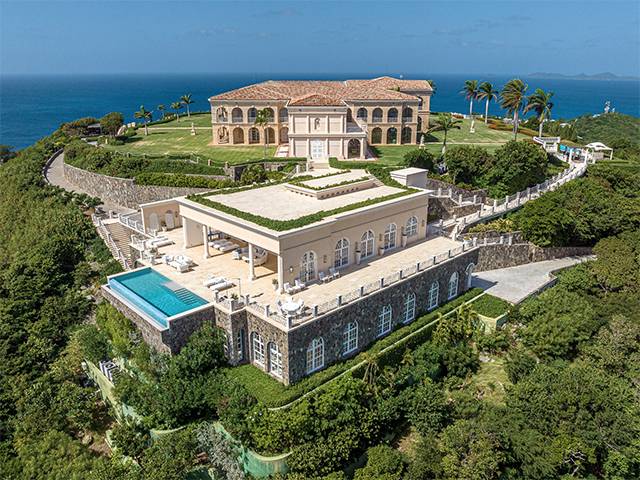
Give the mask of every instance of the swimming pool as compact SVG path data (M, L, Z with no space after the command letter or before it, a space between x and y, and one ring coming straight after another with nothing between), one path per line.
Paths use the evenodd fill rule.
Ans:
M207 304L208 302L199 296L151 268L145 268L122 274L109 278L108 283L110 288L148 315L159 325L163 327L168 327L168 318Z

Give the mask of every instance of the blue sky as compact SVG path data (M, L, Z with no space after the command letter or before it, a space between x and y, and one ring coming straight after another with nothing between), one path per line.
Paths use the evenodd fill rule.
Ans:
M513 1L486 2L432 1L414 2L384 1L217 2L158 1L148 2L85 1L81 2L0 0L0 73L67 73L260 72L332 73L336 72L465 73L525 74L537 71L558 72L568 74L610 72L626 75L640 75L640 1Z

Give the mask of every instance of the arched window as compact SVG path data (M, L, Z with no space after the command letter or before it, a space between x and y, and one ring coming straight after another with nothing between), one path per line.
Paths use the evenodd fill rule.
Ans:
M308 282L314 280L316 277L316 256L313 251L309 251L304 254L301 259L300 270L300 280L303 282Z
M276 143L275 140L275 132L273 128L269 127L265 129L265 133L267 141L268 144L272 144Z
M350 139L348 143L348 153L347 157L350 158L356 158L360 157L360 151L361 147L360 140L356 139Z
M439 283L436 281L431 284L429 291L428 300L428 309L431 310L437 307L439 299Z
M472 262L467 267L465 271L466 273L466 289L472 288L471 287L473 277L472 277L475 266Z
M381 128L377 127L376 127L372 129L371 136L371 143L374 144L378 144L382 143L382 132Z
M360 243L361 251L361 258L367 258L373 256L375 252L374 250L375 244L375 240L374 233L370 230L369 230L363 234L361 238L361 245Z
M248 123L254 123L256 120L257 114L257 110L255 107L251 107L248 111Z
M392 127L387 130L387 134L386 143L389 144L396 144L397 142L397 129L394 127Z
M243 144L244 142L244 132L242 128L238 127L236 127L233 131L233 143L236 144Z
M263 367L265 366L265 348L264 341L260 335L256 332L253 332L252 335L253 362Z
M235 123L243 123L243 117L244 117L242 109L238 107L236 107L232 109L231 117L232 115L232 122Z
M405 106L402 111L402 121L405 122L412 122L413 118L413 109L409 107Z
M406 296L404 306L404 312L403 319L404 323L407 323L413 321L415 317L415 313L416 297L415 293L409 292Z
M375 108L372 113L372 121L375 123L381 123L383 120L383 112L381 108Z
M392 223L387 225L384 232L383 241L383 246L385 250L392 249L396 247L396 233L397 229L395 224Z
M337 268L343 267L349 264L349 243L348 239L344 238L337 242L335 248L334 263L334 267Z
M409 127L403 127L401 131L401 143L403 144L407 144L412 143L412 129Z
M343 355L349 354L357 349L358 345L358 325L356 321L348 323L343 330Z
M283 373L282 360L282 354L279 348L275 343L271 342L269 345L269 372L274 375L281 378Z
M391 330L392 313L392 309L391 305L386 305L382 307L379 315L378 320L376 332L377 336L379 337L387 333Z
M321 337L313 340L307 349L306 355L307 359L307 373L311 373L324 367L324 342Z
M216 112L217 116L217 121L220 122L226 122L228 121L228 117L227 110L225 107L219 107Z
M458 273L454 272L451 276L449 280L448 289L448 299L451 299L457 296L458 292Z
M254 127L253 127L249 129L249 143L254 144L259 143L260 141L260 135L258 129Z
M288 109L286 108L280 108L279 111L279 121L282 122L287 122L288 120Z
M267 117L267 121L270 123L274 121L275 116L274 111L272 108L268 107L265 110Z
M389 123L393 123L397 122L398 118L398 111L396 108L392 108L388 110L387 117L387 122Z
M408 220L406 224L405 233L407 237L411 237L417 235L418 221L417 217L413 216L408 219Z
M359 108L357 111L357 119L361 120L365 122L367 121L368 117L368 113L366 108Z
M282 127L280 130L280 143L288 143L289 139L288 138L288 127Z

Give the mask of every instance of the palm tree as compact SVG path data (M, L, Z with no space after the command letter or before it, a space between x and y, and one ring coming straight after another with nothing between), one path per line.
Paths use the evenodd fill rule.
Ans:
M171 108L171 109L175 110L176 114L176 118L179 123L179 113L182 108L182 103L178 101L179 102L172 102L170 106Z
M193 99L192 101L192 96L189 92L189 94L182 95L180 99L181 101L186 107L188 117L190 118L190 110L189 105L194 103Z
M546 92L538 87L532 95L528 97L526 106L523 113L533 110L536 114L539 122L539 135L541 138L542 134L543 124L545 120L550 118L552 109L554 105L551 101L554 94L553 92Z
M255 125L262 127L264 142L264 158L268 157L267 156L267 141L266 128L270 120L269 115L269 111L266 107L256 112Z
M498 93L490 82L483 82L479 87L478 99L485 99L486 103L485 108L485 116L484 121L486 125L488 122L488 117L489 103L493 100L498 100Z
M147 124L152 118L152 113L151 111L147 111L143 105L140 105L140 110L134 113L134 117L137 118L142 119L144 124L145 136L148 135L148 129Z
M160 104L157 106L157 110L162 113L162 118L164 121L165 116L165 112L164 112L166 108L164 104Z
M471 123L470 130L473 130L473 124L474 126L473 117L473 102L478 96L479 91L478 90L478 80L466 80L463 90L459 93L464 94L466 99L470 101L469 115L471 118Z
M523 108L526 95L526 91L528 87L521 79L512 79L504 85L500 95L501 99L501 107L507 110L511 114L513 115L514 130L514 139L518 140L517 137L519 118L519 111Z
M431 79L427 80L432 89L432 96L436 96L435 95L437 91L437 86L434 80Z
M462 121L453 117L452 113L439 113L434 126L428 129L428 132L443 131L444 133L443 145L441 153L444 155L446 151L447 134L449 130L456 129L461 129L460 125L459 125Z

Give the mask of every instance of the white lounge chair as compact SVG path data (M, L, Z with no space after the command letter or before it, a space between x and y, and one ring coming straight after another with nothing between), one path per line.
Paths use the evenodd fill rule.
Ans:
M332 279L338 278L340 276L340 272L333 267L330 267L329 269L330 275Z
M289 282L285 282L283 286L284 291L289 294L294 293L294 287L293 289Z
M174 268L180 273L183 273L190 270L191 266L188 264L178 260L173 260L168 263L168 264Z
M295 283L296 291L300 291L306 288L306 284L298 279L295 279Z
M208 287L209 287L215 284L225 281L225 277L209 277L203 281L203 286Z
M182 263L186 264L190 266L194 264L193 260L189 257L185 255L178 255L173 259L175 260Z
M210 286L209 288L214 291L219 291L227 289L235 285L234 284L234 283L224 279L223 281Z
M319 274L319 279L322 283L326 283L330 281L331 279L332 278L324 273L326 272L320 271Z

